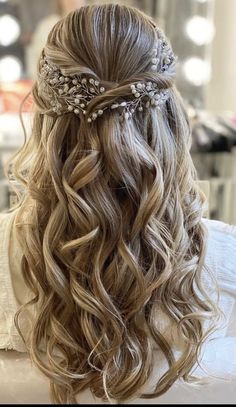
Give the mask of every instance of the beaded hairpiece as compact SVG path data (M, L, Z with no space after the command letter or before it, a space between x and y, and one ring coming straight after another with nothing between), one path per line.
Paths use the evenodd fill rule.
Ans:
M89 104L96 96L103 94L106 90L104 86L97 80L91 77L89 78L83 74L63 75L59 67L51 63L47 57L43 55L40 62L41 66L39 79L42 81L43 85L49 87L49 94L50 102L53 112L58 115L62 115L66 112L72 112L77 115L81 112L85 115ZM141 111L145 108L155 107L159 108L165 103L169 96L168 89L163 90L159 89L156 83L151 81L141 81L130 85L130 96L127 101L123 98L115 103L93 112L87 119L88 122L91 122L103 114L106 109L121 109L121 114L125 119L129 119L136 110ZM169 70L176 58L170 46L166 40L160 29L156 29L157 33L157 46L152 50L151 61L151 70L157 72L163 73Z

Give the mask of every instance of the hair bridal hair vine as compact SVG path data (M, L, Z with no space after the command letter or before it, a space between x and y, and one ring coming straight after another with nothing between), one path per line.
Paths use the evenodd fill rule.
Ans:
M39 79L48 90L52 110L55 114L60 115L71 112L77 115L81 112L85 115L89 104L96 97L106 92L106 88L96 79L85 74L76 74L64 75L58 65L53 65L44 53L40 61L40 72ZM87 119L89 123L97 119L97 117L102 116L104 111L110 108L111 110L118 109L122 111L121 116L125 119L130 119L136 110L141 111L149 107L159 108L165 103L169 96L168 89L159 89L158 85L152 81L140 81L135 83L130 84L130 94L126 100L119 96L117 102L98 110L91 113ZM157 36L157 46L153 48L150 60L152 64L150 68L152 72L163 73L170 70L176 60L176 57L160 29L156 28Z

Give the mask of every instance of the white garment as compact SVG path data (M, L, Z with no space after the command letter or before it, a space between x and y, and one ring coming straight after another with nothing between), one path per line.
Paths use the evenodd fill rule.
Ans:
M178 382L164 395L158 398L158 402L169 403L171 399L175 402L195 402L199 399L200 403L226 400L230 401L236 398L236 227L221 222L203 219L208 231L208 238L206 260L206 264L214 274L218 282L220 293L220 306L225 316L225 320L220 323L217 330L205 344L202 349L201 367L197 367L194 373L200 376L211 377L211 381L205 386L205 391L201 385L201 393L205 395L203 400L198 393L199 387ZM0 345L0 349L9 349L24 353L25 347L14 325L14 315L20 304L24 301L27 289L19 272L20 268L20 248L15 238L12 226L15 213L7 214L0 214ZM30 387L35 388L37 382L40 386L44 383L44 391L41 396L41 402L48 402L47 380L34 368L29 369L30 363L27 355L23 353L9 352L9 357L0 350L0 382L9 379L14 380L14 386L11 386L11 392L7 391L3 385L0 395L0 402L12 402L16 399L20 402L40 402L40 398L34 398L36 393L28 393L28 398L22 390L21 378L28 374L28 379L31 383ZM94 402L91 392L87 391L81 394L80 402L86 403ZM157 376L160 365L164 363L161 354L157 350ZM152 404L155 400L145 400L137 399L134 404ZM14 367L20 369L20 373L13 378L10 372L15 371ZM17 396L11 393L19 389L19 394ZM217 378L221 379L220 383L214 384ZM222 392L226 392L222 400ZM208 392L213 391L212 397Z

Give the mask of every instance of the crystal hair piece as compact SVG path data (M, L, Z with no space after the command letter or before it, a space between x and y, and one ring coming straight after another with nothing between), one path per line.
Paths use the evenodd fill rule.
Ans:
M91 77L87 77L83 74L64 75L59 67L51 63L47 56L43 55L40 61L41 67L39 79L41 80L43 86L47 88L48 93L52 110L56 115L61 115L66 112L72 112L77 115L81 112L86 115L88 106L93 99L106 91L105 87L97 80ZM156 83L151 81L141 81L130 85L130 94L125 101L123 97L117 102L91 113L87 120L90 123L103 114L105 110L110 109L112 110L117 109L121 112L121 117L128 119L132 117L133 113L137 110L142 111L146 108L154 107L159 108L165 103L169 96L168 90L163 90L159 89ZM169 70L176 58L167 42L159 29L157 29L157 46L152 50L151 61L151 70L163 73Z
M162 73L168 70L169 70L170 67L174 65L174 62L176 62L177 58L173 52L170 45L167 41L163 33L159 28L155 27L157 38L157 45L152 51L152 56L151 63L152 61L151 69L152 71L156 71Z

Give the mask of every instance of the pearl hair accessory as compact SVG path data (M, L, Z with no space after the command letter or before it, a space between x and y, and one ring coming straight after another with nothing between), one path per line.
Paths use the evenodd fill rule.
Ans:
M47 57L44 55L41 60L41 65L40 78L45 86L47 85L49 89L50 102L53 112L59 115L63 114L65 109L60 100L66 103L68 113L69 112L73 112L78 115L81 110L85 116L87 106L93 98L105 92L105 88L99 84L101 83L93 78L87 78L82 75L70 75L66 76L62 74L60 68L50 63Z
M64 114L66 109L67 113L72 112L77 115L81 112L85 115L89 104L95 97L103 94L106 90L98 80L91 77L85 77L85 74L80 74L64 75L59 67L51 63L47 57L43 55L40 61L41 67L39 78L43 87L47 87L47 91L49 95L50 102L53 112L58 115ZM129 120L137 109L140 113L146 108L160 108L165 103L169 96L168 90L160 90L155 82L149 81L141 81L130 85L130 96L125 100L121 98L117 102L91 113L87 120L90 123L103 114L105 110L109 109L113 110L117 109L121 113L121 117ZM176 58L173 52L164 37L160 29L156 29L157 35L157 46L152 50L151 59L151 70L162 73L168 70Z
M165 103L169 96L168 90L159 90L157 84L153 82L149 81L150 82L139 82L135 84L131 84L130 87L132 99L130 100L113 103L110 107L111 110L122 109L122 117L125 119L130 119L137 109L140 113L146 108L155 107L160 108ZM100 115L98 111L93 113L91 117L88 118L88 122L94 120ZM102 110L108 109L107 107Z
M171 65L173 66L175 61L177 60L177 59L171 48L170 44L167 41L162 32L159 28L156 28L157 38L158 38L157 43L157 47L152 50L151 61L152 62L151 69L153 71L157 71L161 73L165 72L169 69Z

